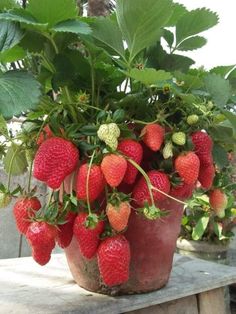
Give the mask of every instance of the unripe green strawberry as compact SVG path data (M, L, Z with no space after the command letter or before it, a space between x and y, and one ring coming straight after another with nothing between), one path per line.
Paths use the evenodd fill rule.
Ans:
M108 123L109 134L113 135L114 137L119 138L120 134L120 130L118 126L116 126L118 125L114 123L110 123L109 125Z
M11 199L12 199L10 195L5 193L1 191L0 192L0 208L4 208L8 206L11 201Z
M175 143L177 145L181 146L185 145L186 141L186 137L185 133L181 132L176 132L172 135L172 139L173 143Z
M104 141L106 144L108 146L113 150L115 151L116 150L118 146L118 142L117 138L116 138L112 136L108 136Z
M193 125L197 123L199 121L199 117L195 114L191 115L187 117L187 122L189 125Z
M97 132L97 135L100 140L104 141L109 134L109 131L108 124L104 124L100 126Z
M224 218L225 214L225 210L227 206L228 200L226 194L220 189L216 189L212 191L211 190L209 197L209 202L211 207L214 211L216 215L220 218Z
M167 159L173 157L173 146L171 141L168 141L165 145L163 149L163 155L164 159Z

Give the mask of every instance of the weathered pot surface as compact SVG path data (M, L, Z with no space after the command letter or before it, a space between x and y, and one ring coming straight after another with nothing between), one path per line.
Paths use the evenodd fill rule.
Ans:
M226 263L227 253L227 252L229 248L229 243L225 244L217 244L200 241L187 240L183 238L178 238L177 243L177 252L183 255L195 257L213 261L221 261L222 263Z
M159 207L169 211L169 215L157 220L148 220L133 212L130 218L128 229L125 234L130 244L131 250L131 254L130 277L127 283L112 288L105 286L100 277L96 257L91 260L86 260L81 254L76 240L74 237L71 244L65 251L69 267L76 282L82 287L90 291L112 295L141 293L156 290L162 288L168 281L172 267L173 257L176 246L176 241L180 231L180 226L183 209L182 205L172 200L165 200Z

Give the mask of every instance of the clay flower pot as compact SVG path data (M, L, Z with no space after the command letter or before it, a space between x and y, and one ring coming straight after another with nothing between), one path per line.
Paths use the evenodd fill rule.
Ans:
M100 277L96 257L89 261L84 258L81 253L74 237L71 244L65 251L69 267L74 278L78 285L90 291L111 295L120 294L130 294L141 293L156 290L162 288L168 281L172 267L173 257L176 247L176 241L180 231L180 227L183 208L181 204L171 200L166 200L161 204L160 208L164 209L169 211L169 215L163 218L155 220L148 220L133 212L130 218L128 230L125 235L130 243L131 251L130 277L127 283L122 285L110 288L104 285Z

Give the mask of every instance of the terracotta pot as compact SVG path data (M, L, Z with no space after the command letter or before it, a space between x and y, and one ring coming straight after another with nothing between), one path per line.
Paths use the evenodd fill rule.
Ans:
M177 252L181 254L186 256L198 258L206 260L218 262L224 264L228 263L227 262L227 254L229 247L229 243L224 245L225 244L215 244L209 243L202 241L193 241L179 238L177 241Z
M75 239L73 239L71 244L65 251L68 263L73 276L78 285L90 291L111 295L124 294L130 294L141 293L156 290L162 288L168 281L172 266L174 252L176 248L176 241L180 231L180 227L183 208L181 204L171 200L168 200L160 204L160 208L165 209L169 211L169 215L161 219L152 221L148 220L133 212L130 218L128 230L125 234L130 243L131 251L130 277L127 283L122 285L110 288L104 285L100 277L96 257L90 261L82 257L79 248Z

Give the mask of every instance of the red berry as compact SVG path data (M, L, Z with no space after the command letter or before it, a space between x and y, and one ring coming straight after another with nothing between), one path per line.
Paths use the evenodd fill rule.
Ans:
M199 175L198 179L201 184L202 188L206 189L210 189L212 186L214 180L215 174L215 168L213 164L210 164L206 166L204 165L200 165Z
M69 212L66 216L65 221L67 222L64 224L56 226L58 227L57 239L56 237L56 239L59 246L64 249L70 245L73 235L73 229L74 221L76 217L76 214L72 212Z
M109 154L111 155L106 155L103 159L101 165L101 169L105 177L107 183L112 187L116 187L120 184L123 179L127 169L127 162L125 158L114 154Z
M126 156L134 161L139 165L141 163L143 155L143 149L140 143L131 139L125 139L120 142L118 146L118 150ZM135 181L138 171L129 161L127 164L127 169L125 175L123 179L123 182L129 184L133 184Z
M184 200L190 198L192 195L195 188L195 185L193 184L187 184L183 182L179 185L171 188L170 195L178 199Z
M220 189L216 189L212 191L211 191L209 195L209 202L212 209L218 214L218 213L223 211L226 209L228 201L226 194Z
M98 246L100 242L100 238L99 237L102 233L104 230L104 221L99 221L95 227L96 228L87 228L85 224L87 219L88 215L87 213L79 213L76 218L74 222L73 232L77 240L82 254L85 258L90 259L94 257L97 251Z
M116 205L116 206L109 203L108 203L106 211L109 222L113 229L119 232L123 231L127 226L128 224L129 217L131 212L131 208L129 203L127 202L121 202L120 204Z
M105 181L104 176L99 165L92 165L90 172L88 183L88 191L89 201L92 202L96 199L97 199L104 189L105 185ZM76 183L77 198L80 200L86 201L87 199L86 186L89 166L87 164L83 164L79 169L77 176Z
M55 226L49 225L48 223L44 222L33 222L29 227L26 234L26 237L29 243L32 248L32 255L34 259L37 263L41 265L45 265L50 259L52 250L54 249L55 245L55 239L57 234L57 230Z
M25 234L26 234L28 228L31 223L30 218L34 217L36 211L38 211L41 207L40 201L35 197L20 197L16 202L13 209L16 225L20 233Z
M147 202L151 205L151 199L150 195L146 181L144 177L141 177L135 186L133 190L133 192L132 197L137 205L141 207L144 206L145 202ZM167 194L169 194L170 190L170 182L168 176L164 173L154 170L150 170L147 174L151 182L152 186L163 192ZM164 200L167 196L155 190L152 190L153 196L155 202Z
M129 243L123 235L117 235L117 236L105 239L106 240L102 241L98 249L98 254L97 252L99 270L103 281L106 285L111 287L125 283L129 278L130 254L130 248Z
M141 136L143 137L143 141L152 151L156 151L160 150L162 144L163 144L165 132L164 128L157 124L149 124L145 126L141 132Z
M194 145L194 151L200 159L201 165L208 165L213 163L212 151L213 147L213 142L210 136L205 132L201 131L196 131L198 132L194 132L191 137Z
M191 152L187 152L178 156L175 160L175 169L179 174L179 176L183 179L186 184L194 184L197 180L199 174L200 162L198 157L195 153Z
M49 187L53 189L59 188L65 177L75 170L79 159L79 152L77 148L70 142L64 139L56 137L53 137L43 142L39 148L36 154L34 162L34 177L39 180L46 182Z

